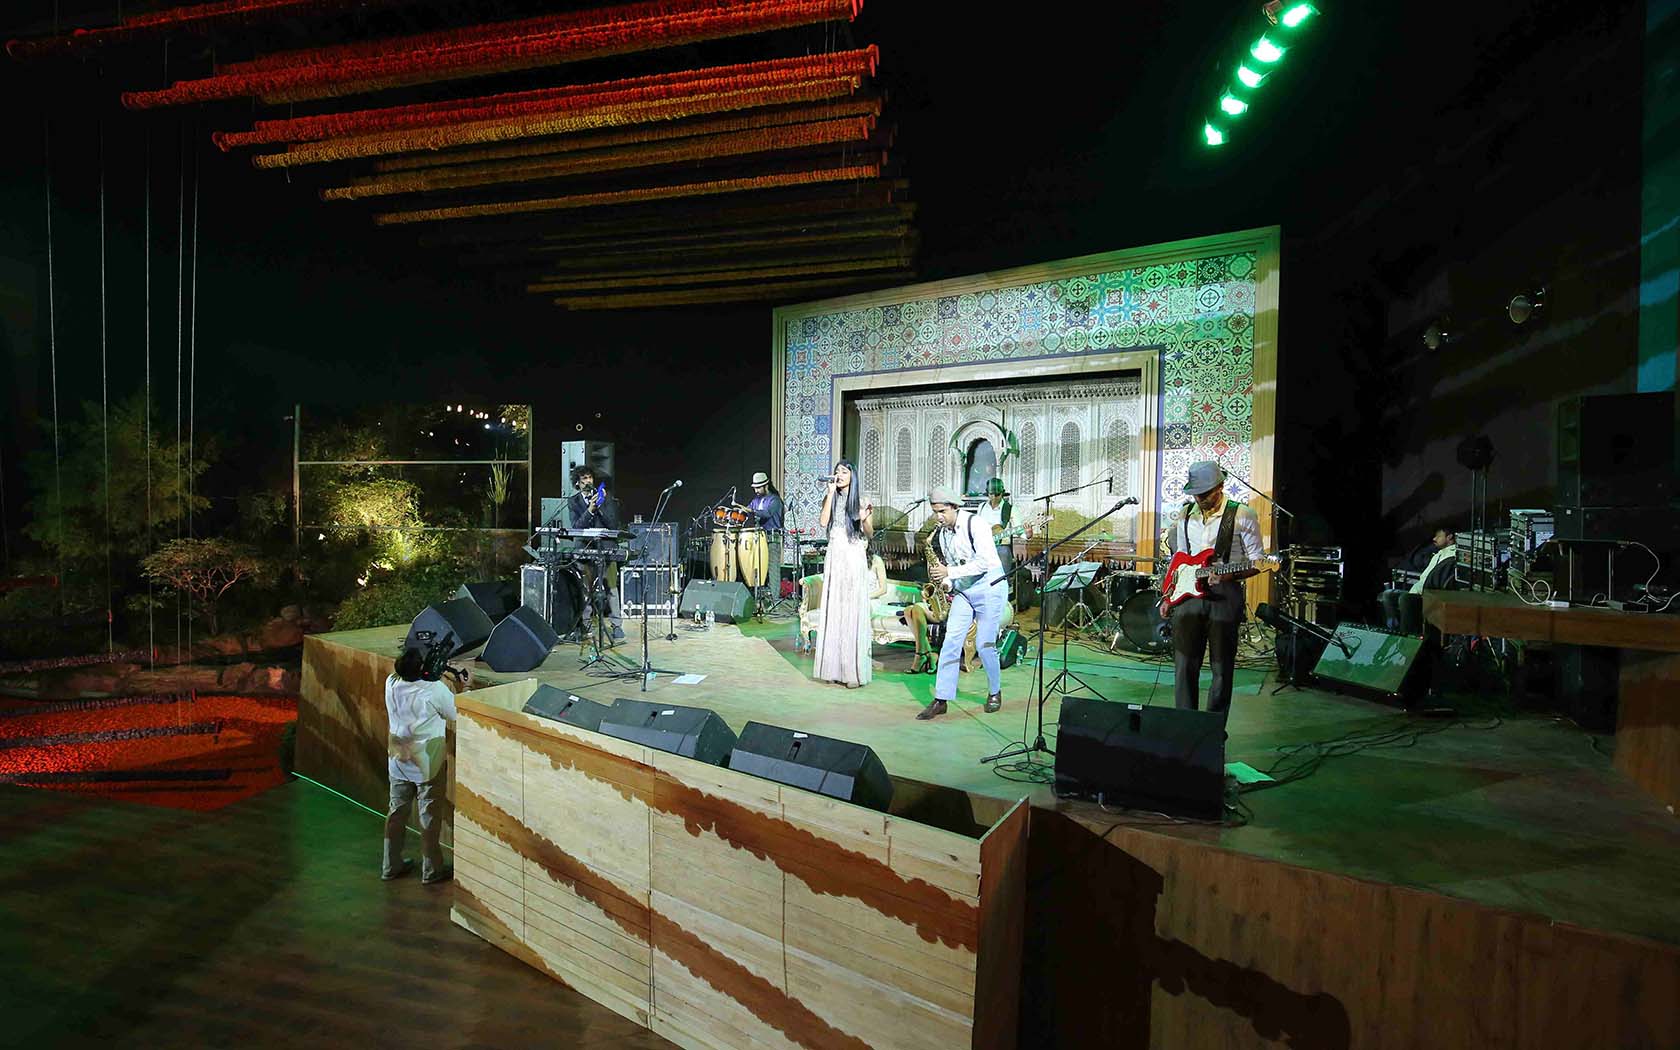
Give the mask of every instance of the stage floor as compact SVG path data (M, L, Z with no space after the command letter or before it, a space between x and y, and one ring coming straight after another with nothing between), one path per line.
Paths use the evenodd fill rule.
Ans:
M1587 927L1680 944L1680 822L1611 768L1612 738L1594 737L1556 718L1493 709L1486 703L1452 721L1413 717L1393 707L1310 689L1271 692L1275 683L1262 662L1238 673L1226 758L1266 770L1282 758L1281 747L1334 740L1349 734L1392 734L1388 745L1330 758L1306 779L1242 795L1248 819L1241 825L1176 824L1145 815L1056 800L1048 784L1012 779L979 759L1032 735L1032 659L1003 672L1003 711L984 715L985 678L979 668L962 677L958 701L944 717L923 723L914 716L931 699L933 677L906 673L913 656L908 646L875 647L875 681L859 690L809 680L810 655L795 653L792 621L752 622L697 630L679 622L671 642L662 621L652 621L651 663L667 672L705 675L697 685L675 685L672 673L657 674L645 694L677 704L713 708L736 730L754 720L869 744L894 776L960 788L978 800L1030 797L1035 806L1057 808L1100 832L1123 822L1288 864L1421 889ZM1074 644L1067 665L1108 700L1171 705L1173 680L1171 664ZM601 701L639 694L636 679L611 681L579 669L579 649L563 645L535 672L502 675L473 663L477 687L531 678ZM400 648L406 628L390 627L322 636L324 641L391 655ZM640 624L626 623L629 639L612 653L640 666ZM1053 748L1059 703L1053 698L1044 709L1045 733ZM1061 646L1053 636L1045 664L1047 677L1062 669Z

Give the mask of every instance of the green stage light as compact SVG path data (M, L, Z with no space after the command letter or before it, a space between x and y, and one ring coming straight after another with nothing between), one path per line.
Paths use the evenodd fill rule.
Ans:
M1248 110L1249 104L1229 93L1225 93L1220 100L1220 107L1223 112L1231 116L1240 116Z
M1264 64L1273 64L1279 61L1284 55L1284 50L1276 46L1263 35L1250 49L1251 56L1257 61Z
M1291 29L1297 28L1312 16L1318 13L1316 8L1311 3L1298 3L1284 11L1279 20L1282 25Z
M1244 65L1239 65L1236 72L1236 78L1243 86L1251 90L1256 89L1263 83L1266 78L1265 74L1257 72Z
M1221 130L1210 123L1204 124L1204 135L1208 146L1215 147L1225 144L1226 138L1224 134Z

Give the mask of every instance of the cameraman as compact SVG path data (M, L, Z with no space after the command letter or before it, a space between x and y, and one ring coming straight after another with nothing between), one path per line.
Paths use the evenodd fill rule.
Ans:
M387 678L385 692L388 721L388 752L389 804L384 836L382 879L397 879L413 869L413 861L402 856L406 835L406 821L410 806L418 797L422 860L422 883L431 884L450 880L453 868L444 864L439 840L442 828L441 808L446 792L447 727L458 718L451 687L439 680L426 680L426 653L418 647L409 647L396 661L395 672ZM470 670L459 673L463 687L470 679Z

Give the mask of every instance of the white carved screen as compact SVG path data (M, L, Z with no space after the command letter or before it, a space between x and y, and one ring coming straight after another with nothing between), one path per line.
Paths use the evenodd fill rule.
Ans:
M1063 382L1001 386L980 390L868 394L854 400L862 430L859 469L864 481L864 494L879 506L904 508L935 487L962 489L966 454L976 440L989 440L1000 457L1012 442L1018 451L1005 457L999 472L1022 513L1033 498L1076 485L1091 486L1055 500L1055 508L1094 516L1125 496L1142 496L1142 479L1153 475L1155 465L1141 462L1142 399L1135 378L1087 383ZM1113 534L1120 540L1136 540L1137 509L1133 506L1112 519ZM908 522L913 528L925 520L926 511L919 508ZM1103 480L1113 477L1113 495Z

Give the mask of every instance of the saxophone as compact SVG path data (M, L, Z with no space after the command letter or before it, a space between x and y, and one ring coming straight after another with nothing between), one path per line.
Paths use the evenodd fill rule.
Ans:
M922 601L929 608L931 617L937 621L942 621L947 617L949 610L949 593L943 584L933 581L930 573L929 582L922 586ZM935 566L941 566L946 564L939 553L935 540L940 530L937 526L928 533L924 548L927 567L931 570Z

